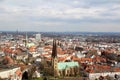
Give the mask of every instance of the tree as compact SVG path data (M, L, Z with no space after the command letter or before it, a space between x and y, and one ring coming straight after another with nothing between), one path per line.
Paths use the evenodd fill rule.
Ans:
M97 78L94 80L99 80Z
M106 77L107 80L113 80L113 78L108 75Z
M36 71L36 66L32 66L30 70L28 71L29 75L28 76L28 80L33 80L33 76L32 78L34 72Z
M101 76L100 75L99 80L104 80L104 78L105 77Z
M28 79L28 73L29 72L25 71L22 76L22 80L24 80Z
M5 79L2 79L0 76L0 80L3 80Z

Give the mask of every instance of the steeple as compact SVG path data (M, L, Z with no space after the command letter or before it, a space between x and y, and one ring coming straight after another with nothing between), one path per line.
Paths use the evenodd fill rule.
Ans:
M51 57L53 58L57 57L57 47L56 40L53 40L53 44L52 55Z
M28 38L27 32L26 31L25 38L25 48L27 46Z
M27 38L25 38L27 42L28 38L27 31L25 37Z
M19 33L18 28L16 31L17 36L18 38Z
M52 58L51 61L51 66L53 71L52 75L53 73L53 76L57 76L58 74L57 75L58 70L58 66L57 62L58 64L57 53L57 45L56 40L53 40L53 46L51 58Z

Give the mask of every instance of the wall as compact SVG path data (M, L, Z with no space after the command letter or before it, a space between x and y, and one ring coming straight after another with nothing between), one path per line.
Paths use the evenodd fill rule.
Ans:
M108 76L114 77L115 73L116 74L120 76L120 72L106 72L104 73L89 73L89 79L91 80L97 78L99 78L101 76L105 76L110 75Z

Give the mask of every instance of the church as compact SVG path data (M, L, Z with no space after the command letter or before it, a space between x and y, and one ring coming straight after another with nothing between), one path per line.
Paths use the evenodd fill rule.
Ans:
M47 69L46 73L47 72L50 72L51 76L57 77L60 76L77 76L75 75L79 74L79 66L78 62L70 61L72 62L59 62L58 60L57 53L58 55L57 50L57 45L58 47L57 42L55 39L53 42L53 47L51 57L51 62L49 63L51 63L49 67L45 69Z

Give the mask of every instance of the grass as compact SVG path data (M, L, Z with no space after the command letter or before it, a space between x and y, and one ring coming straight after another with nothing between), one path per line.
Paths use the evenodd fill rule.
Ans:
M43 80L43 78L35 78L37 79L33 79L36 80Z
M65 78L62 77L56 78L49 76L46 78L49 80L74 80L81 79L81 78L77 76L78 77L63 77ZM43 80L43 77L39 78L32 79L35 80Z

